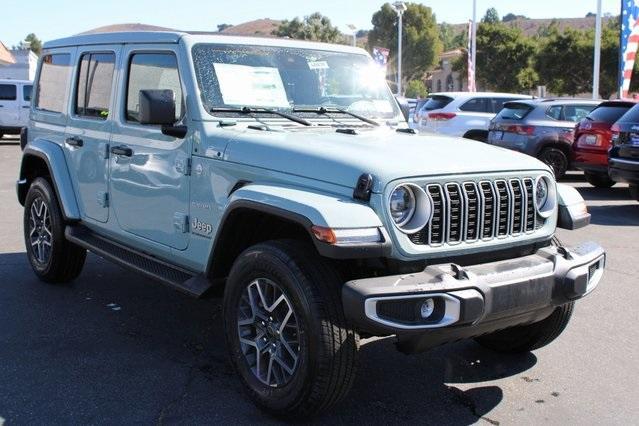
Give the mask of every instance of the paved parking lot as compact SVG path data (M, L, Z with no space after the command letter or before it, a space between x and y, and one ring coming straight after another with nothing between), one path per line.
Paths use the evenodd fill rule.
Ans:
M247 401L226 359L218 300L197 301L95 257L90 256L81 277L71 285L58 287L40 283L31 272L26 259L22 239L22 210L15 197L14 183L18 172L20 150L15 141L2 140L0 144L0 425L5 418L7 425L55 423L73 424L234 423L274 422ZM360 369L349 399L317 422L377 424L469 424L474 422L496 424L636 424L639 420L639 332L637 310L639 303L639 203L629 199L625 186L603 191L589 187L576 173L568 179L587 198L594 225L576 232L559 232L565 243L595 240L608 250L608 270L598 290L579 305L568 329L555 344L524 356L495 355L470 341L444 346L421 355L405 356L394 350L392 338L365 341L360 351Z

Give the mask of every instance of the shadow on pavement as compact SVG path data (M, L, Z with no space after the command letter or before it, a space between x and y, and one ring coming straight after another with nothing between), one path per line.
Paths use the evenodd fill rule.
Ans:
M635 202L632 204L617 205L605 206L589 206L588 210L591 214L591 224L603 225L626 226L635 226L639 225L639 203Z
M608 201L623 200L631 200L630 193L626 186L617 186L610 188L598 188L590 186L585 187L575 187L586 201L603 201L610 200Z
M201 423L206 422L273 423L274 419L263 414L248 400L227 359L223 335L220 300L195 300L89 254L82 276L69 285L57 286L39 282L28 265L25 253L0 254L0 360L4 379L0 383L0 413L9 423L18 419L26 423L85 423L107 418L117 423ZM501 387L472 384L520 374L536 364L535 355L507 356L493 353L470 341L439 347L423 354L407 356L396 351L391 338L366 341L361 347L359 369L354 387L346 400L316 422L414 423L471 424L482 418L492 422L487 414L503 400Z

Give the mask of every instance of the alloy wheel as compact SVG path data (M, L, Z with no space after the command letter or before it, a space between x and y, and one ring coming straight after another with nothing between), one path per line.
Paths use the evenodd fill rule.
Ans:
M300 354L299 329L298 319L289 298L277 284L270 280L261 278L253 281L245 288L239 301L238 318L238 334L243 355L252 372L263 384L273 387L281 387L288 383L294 375L297 367Z
M53 238L51 227L51 219L48 207L42 198L38 197L31 203L29 218L29 240L32 253L36 261L41 264L46 264L50 258Z

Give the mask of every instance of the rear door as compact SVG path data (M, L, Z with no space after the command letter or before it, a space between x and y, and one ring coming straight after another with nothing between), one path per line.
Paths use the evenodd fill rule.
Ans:
M31 104L32 92L32 84L22 84L19 93L20 101L19 118L20 126L25 127L28 125Z
M595 107L597 105L587 104L566 104L561 106L560 116L556 124L558 131L558 137L559 141L572 144L574 140L576 126L578 122L585 118ZM558 105L551 108L559 107Z
M492 100L493 99L489 98L477 97L479 98L471 98L459 107L459 112L456 118L454 118L451 124L458 128L460 133L463 134L467 131L475 129L482 130L488 130L491 119L496 115L493 111Z
M0 127L20 127L19 120L20 102L18 96L18 85L15 83L0 83Z
M71 97L71 111L68 121L65 138L65 150L75 185L81 210L86 217L101 222L106 222L109 216L108 171L109 144L112 125L112 116L116 78L115 68L120 49L120 45L83 46L78 48L76 65Z

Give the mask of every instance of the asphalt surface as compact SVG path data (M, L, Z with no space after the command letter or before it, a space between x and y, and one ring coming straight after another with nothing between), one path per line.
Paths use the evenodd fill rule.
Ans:
M197 301L91 255L80 278L68 286L51 286L37 281L27 262L22 236L22 209L16 201L14 183L18 172L20 152L15 140L0 142L0 425L35 424L126 424L277 423L249 403L226 358L219 300ZM491 352L470 341L443 346L419 355L407 356L395 351L392 338L366 340L361 348L359 373L349 397L332 412L314 421L318 423L405 424L635 424L639 422L639 333L637 309L639 297L639 203L630 200L625 186L604 190L590 188L577 173L568 180L587 198L594 224L582 230L558 233L565 243L573 244L586 240L596 240L608 250L608 269L597 291L579 303L572 321L562 336L551 345L524 356L502 356Z

